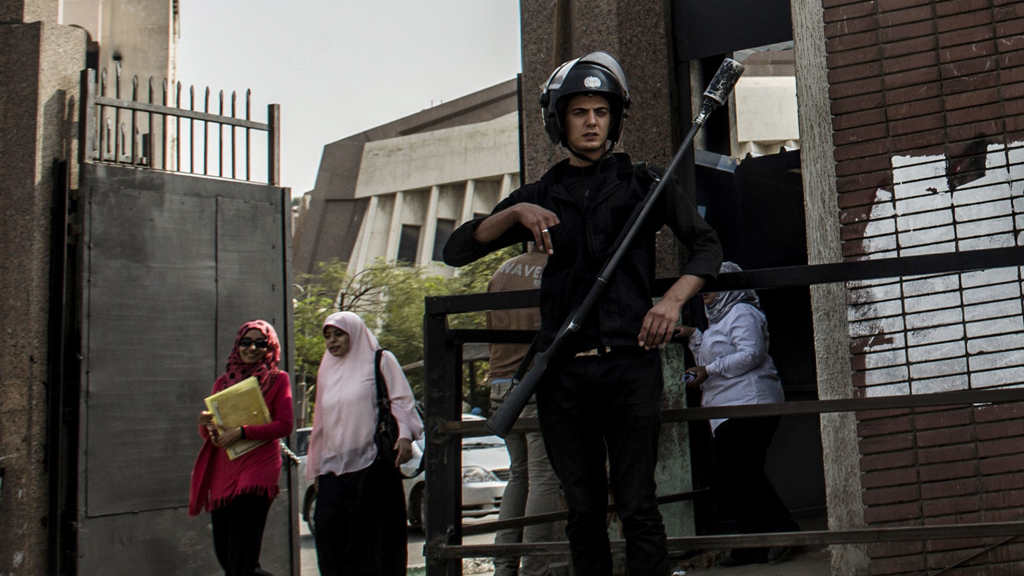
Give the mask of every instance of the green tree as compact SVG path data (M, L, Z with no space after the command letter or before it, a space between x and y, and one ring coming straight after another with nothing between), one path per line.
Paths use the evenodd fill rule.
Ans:
M380 259L354 276L347 273L347 265L336 260L319 264L319 274L300 276L297 280L294 307L294 330L297 376L306 393L306 417L312 413L317 371L325 350L321 330L324 319L336 311L351 311L357 313L375 333L382 346L392 351L403 366L423 361L423 331L424 299L429 296L438 296L485 292L491 275L503 261L519 253L518 247L510 247L487 256L463 268L452 279L431 273L428 267L398 266ZM451 316L449 324L454 328L482 328L486 322L484 312ZM469 390L469 381L483 382L487 363L476 363L473 378L466 377L464 384L465 397L480 397L480 390ZM424 374L421 369L406 371L416 397L423 399Z

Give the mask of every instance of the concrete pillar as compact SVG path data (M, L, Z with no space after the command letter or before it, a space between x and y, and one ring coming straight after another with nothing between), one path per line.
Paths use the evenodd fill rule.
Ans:
M512 174L505 174L502 178L499 195L499 201L503 200L512 193Z
M369 204L364 215L361 229L358 237L360 240L354 250L356 256L354 263L350 263L348 270L350 274L354 274L366 268L369 249L372 239L373 228L379 203L379 197L375 195L370 197Z
M429 193L427 209L422 232L416 265L428 265L432 261L434 237L436 233L437 217L437 211L439 196L439 186L433 185Z
M473 211L475 196L475 180L470 179L466 183L460 219L457 225L460 225L473 218Z
M801 167L804 189L808 260L810 264L840 262L842 258L831 118L826 61L823 8L820 0L791 0L796 62L796 76L801 144ZM852 413L821 414L821 427L829 525L830 529L851 529L864 527L860 480L858 439L855 419ZM812 286L811 292L817 365L819 399L849 398L853 396L845 290L843 285ZM852 576L867 573L867 557L863 545L839 545L831 547L833 575Z
M42 576L49 573L48 525L58 519L48 518L48 476L46 468L48 353L51 210L54 193L54 161L74 159L78 108L79 71L84 67L86 37L81 29L56 25L57 2L0 0L0 207L0 318L3 345L0 349L0 469L3 473L0 501L0 574Z
M402 218L404 195L403 191L395 192L395 198L390 222L389 231L385 256L385 260L393 260L397 258L402 224Z

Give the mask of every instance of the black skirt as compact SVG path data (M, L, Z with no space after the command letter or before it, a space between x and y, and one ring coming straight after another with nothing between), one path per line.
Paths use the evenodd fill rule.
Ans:
M341 475L327 474L318 477L318 488L314 521L318 563L321 576L405 576L407 568L407 526L406 505L400 474L391 462L378 459L366 469Z

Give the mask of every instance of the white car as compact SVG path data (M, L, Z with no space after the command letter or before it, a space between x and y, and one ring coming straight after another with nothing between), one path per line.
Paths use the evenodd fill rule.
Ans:
M510 459L503 439L497 436L486 436L462 439L462 517L481 517L498 512L502 496L510 476ZM403 481L406 497L408 516L410 525L418 527L423 524L423 505L426 488L423 474ZM414 443L413 458L401 468L406 475L413 474L419 465L424 443L423 438ZM462 421L485 420L481 416L462 414Z
M462 505L464 517L479 517L497 513L510 473L510 460L503 440L498 435L462 439ZM296 431L296 453L299 457L298 476L299 494L303 494L302 518L307 524L311 532L315 531L313 516L315 505L315 489L312 482L305 479L305 464L310 428L303 428ZM425 495L425 475L421 474L403 480L407 506L409 524L417 528L423 524L423 506ZM413 458L402 466L403 473L411 476L416 472L423 454L424 440L420 439L413 444ZM463 414L461 418L465 421L484 419L476 415Z

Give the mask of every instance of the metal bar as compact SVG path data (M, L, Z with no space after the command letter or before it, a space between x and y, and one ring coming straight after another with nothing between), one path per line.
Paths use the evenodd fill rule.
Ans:
M204 112L163 106L141 102L134 102L118 98L102 97L96 97L96 103L101 105L119 109L125 109L162 114L194 120L223 123L246 128L266 131L270 131L270 125L245 119L234 119ZM178 85L180 90L180 81Z
M204 120L203 125L204 132L203 145L203 174L208 175L208 166L209 130L209 122ZM209 114L209 104L210 90L207 86L205 90L204 107L204 112Z
M231 133L231 178L236 180L236 164L235 160L236 152L236 130L234 126L229 126ZM233 90L231 98L231 117L235 119L236 113L236 105L237 93ZM223 124L221 128L223 130Z
M722 274L716 283L708 283L701 291L708 292L747 289L769 289L863 280L961 272L1024 265L1024 246L1009 247L948 253L825 264L772 268ZM449 314L539 306L539 290L529 290L425 298L425 305L427 314ZM660 295L678 279L659 279L655 285L655 294Z
M517 528L560 521L568 518L568 510L522 517L508 520L501 520L462 526L462 536L468 536L488 533L508 528ZM692 500L710 494L710 489L704 489L659 497L656 499L659 505ZM609 504L607 508L608 514L616 511L614 504Z
M97 146L98 152L97 157L97 161L104 161L104 151L103 147L104 141L104 131L106 127L104 119L103 107L98 102L101 97L105 95L107 70L103 68L100 77L99 93L93 97L93 101L97 106L97 112L96 125L98 132L98 139Z
M154 154L156 143L155 138L156 132L154 118L154 113L149 112L147 117L148 119L148 137L149 141L148 150L147 163L150 168L155 168ZM148 99L148 103L153 104L154 96L154 78L150 75L148 86L149 92Z
M1024 263L1024 246L999 248L860 261L754 270L722 275L719 281L704 289L704 292L745 289L757 289L805 286L817 284L971 271L1012 266Z
M224 173L223 152L224 147L223 128L223 124L218 123L219 159L219 176L223 177ZM219 113L223 118L224 112L224 93L222 89L219 93Z
M530 330L498 330L476 329L452 329L449 334L452 339L460 343L494 343L498 344L511 343L531 343L536 334L536 331Z
M251 180L251 159L250 136L250 130L247 126L245 130L246 166L246 181ZM251 90L247 88L246 95L246 120L251 120Z
M268 122L270 125L268 132L268 182L272 185L280 185L280 125L281 121L279 104L270 104L268 107Z
M162 162L160 168L164 170L168 170L168 155L167 148L171 142L167 137L168 118L166 113L161 114L161 150ZM163 97L162 99L164 107L168 108L168 81L165 77L162 84Z
M112 161L119 162L121 154L121 132L120 109L114 109L113 128L113 154ZM115 86L114 92L117 99L121 99L121 66L119 62L115 65L115 78L114 82Z
M120 117L120 109L115 108L114 113L114 143L113 149L114 155L112 160L119 163L121 154L121 143L120 139L121 134ZM118 61L115 70L115 95L117 99L121 98L120 86L121 82L121 67Z
M137 164L137 150L136 148L138 143L137 136L138 132L137 127L136 111L134 109L130 111L131 117L131 145L130 162L133 166ZM134 74L132 84L132 101L138 101L138 76Z
M80 124L79 128L80 138L78 154L80 164L94 159L92 155L97 145L97 133L99 126L97 122L97 111L95 102L96 96L96 71L91 69L81 71L80 80L82 99L82 105L80 109Z
M461 511L462 505L460 476L461 464L460 442L433 443L428 441L425 446L425 483L431 487L424 500L424 531L427 548L461 543ZM447 320L442 316L427 314L424 318L424 342L427 380L425 409L427 422L459 419L461 411L461 347L447 336ZM461 576L462 562L456 558L444 560L431 559L427 566L426 576Z
M911 541L1016 536L1024 535L1024 522L995 522L991 523L955 524L924 526L894 527L796 532L672 538L667 539L669 552L714 548L743 548L781 546L804 546L846 544L866 544L880 542ZM441 560L457 558L538 555L562 555L568 552L568 542L549 542L547 543L487 545L444 545L426 548L431 560ZM616 540L611 543L613 552L625 552L625 540Z
M999 388L911 395L899 395L880 397L787 402L782 403L670 409L661 411L663 422L697 421L718 418L735 418L830 413L838 412L886 410L1014 402L1024 401L1024 388ZM451 420L432 422L430 430L440 438L448 436L474 437L490 435L482 421L466 422ZM530 432L540 430L536 419L520 418L512 430L516 432Z
M195 153L194 147L195 139L194 120L190 119L189 121L190 135L190 173L195 173L194 153ZM195 102L194 85L190 87L190 110L194 111Z
M177 82L176 103L179 113L175 116L176 120L175 146L176 158L176 163L175 170L181 172L181 149L182 145L181 138L181 121L182 117L180 113L181 107L181 90L182 86L180 81Z
M425 310L427 314L451 314L503 309L508 309L540 306L540 290L518 290L503 292L468 294L453 296L433 296L425 298Z

